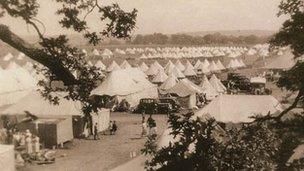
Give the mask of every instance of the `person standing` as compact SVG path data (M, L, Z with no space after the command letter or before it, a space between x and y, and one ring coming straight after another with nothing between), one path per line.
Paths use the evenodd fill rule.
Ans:
M39 144L40 138L38 136L34 135L33 138L33 152L37 154L38 153L40 152L40 142Z
M95 123L94 128L94 140L98 140L99 139L98 134L98 125L99 124Z
M26 136L25 141L26 153L28 154L32 154L33 153L32 144L32 140L31 136Z
M149 129L149 135L156 134L157 133L156 122L152 117L151 114L150 116L147 121L147 122Z
M144 117L143 116L142 123L142 130L141 137L142 137L146 136L147 132L147 125Z
M116 135L115 134L118 128L116 124L116 121L113 121L112 131L112 135Z
M112 135L113 126L113 122L111 121L110 121L108 129L109 130L109 134Z

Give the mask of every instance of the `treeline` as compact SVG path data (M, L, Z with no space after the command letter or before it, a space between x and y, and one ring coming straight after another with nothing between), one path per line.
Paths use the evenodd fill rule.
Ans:
M193 36L185 34L179 34L167 35L160 33L153 33L155 34L143 35L138 35L128 43L135 44L142 44L146 45L151 44L162 44L160 45L167 44L189 45L220 44L251 44L266 43L271 38L269 37L260 37L255 35L243 36L228 36L220 34L221 33L208 34L204 36Z

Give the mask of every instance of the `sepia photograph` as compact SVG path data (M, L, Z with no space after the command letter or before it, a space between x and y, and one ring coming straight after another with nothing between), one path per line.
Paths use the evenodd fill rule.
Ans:
M300 171L304 169L304 0L0 0L0 171L220 171L257 170Z

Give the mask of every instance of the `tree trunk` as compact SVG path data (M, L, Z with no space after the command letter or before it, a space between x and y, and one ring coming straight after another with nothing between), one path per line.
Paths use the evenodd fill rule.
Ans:
M70 71L66 68L64 66L61 61L57 60L50 55L49 55L42 50L26 42L21 38L12 32L10 30L8 26L1 24L0 25L0 40L1 40L9 45L14 48L23 53L33 60L41 64L49 69L59 80L63 81L65 85L72 85L77 84L77 80L76 79Z

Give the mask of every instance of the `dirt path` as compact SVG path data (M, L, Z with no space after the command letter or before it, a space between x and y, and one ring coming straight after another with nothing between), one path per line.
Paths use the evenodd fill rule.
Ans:
M103 170L107 170L111 169L128 161L132 159L130 156L130 152L135 151L138 156L140 154L140 150L143 146L145 139L140 137L141 131L141 116L139 115L129 114L113 113L110 119L116 121L118 125L118 129L117 134L112 136L108 135L102 135L100 140L96 141L92 140L81 140L77 139L73 140L74 148L67 150L58 150L58 155L65 154L67 157L57 158L55 164L40 166L32 166L30 165L19 170L27 170L25 171L33 170L42 171L47 170L66 171L83 170L88 171ZM158 129L158 134L162 133L165 127L166 123L166 116L162 115L155 115L154 118L156 120Z

